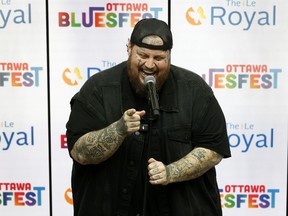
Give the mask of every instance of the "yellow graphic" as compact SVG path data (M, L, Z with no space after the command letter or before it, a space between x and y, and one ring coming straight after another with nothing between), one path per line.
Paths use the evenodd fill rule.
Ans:
M206 19L206 16L204 12L204 10L201 6L197 8L197 11L193 11L195 10L191 7L187 10L186 14L186 18L188 22L192 25L200 25L202 24L201 20L204 19Z
M69 68L66 68L62 74L62 77L65 83L69 85L74 86L78 85L78 84L77 80L81 80L83 79L80 73L80 72L79 68L76 67L72 73Z

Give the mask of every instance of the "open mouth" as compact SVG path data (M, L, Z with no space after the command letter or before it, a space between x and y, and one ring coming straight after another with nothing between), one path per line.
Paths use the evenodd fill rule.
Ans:
M140 69L140 73L143 78L145 78L147 76L153 76L157 73L155 71L141 70Z

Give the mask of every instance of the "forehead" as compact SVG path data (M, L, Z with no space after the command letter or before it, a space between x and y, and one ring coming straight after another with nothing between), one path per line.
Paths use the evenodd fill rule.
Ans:
M151 45L159 46L160 44L160 46L164 44L162 39L160 39L162 38L156 35L150 35L145 37L144 37L142 41L142 43L148 44Z
M169 53L169 51L167 50L155 50L142 47L140 47L136 45L133 46L133 47L136 52L136 54L145 55L160 56L166 57Z

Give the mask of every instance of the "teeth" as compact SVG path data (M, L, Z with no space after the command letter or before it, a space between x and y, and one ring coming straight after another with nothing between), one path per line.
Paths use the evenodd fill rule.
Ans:
M153 72L149 71L143 71L144 73L149 74L153 74L155 72L151 71Z
M146 76L150 75L154 75L154 72L153 71L151 72L152 71L142 70L142 74Z
M144 78L147 76L153 76L155 74L149 74L142 72L141 73Z

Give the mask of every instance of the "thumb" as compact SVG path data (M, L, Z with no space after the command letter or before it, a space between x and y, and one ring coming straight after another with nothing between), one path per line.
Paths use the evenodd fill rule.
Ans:
M127 110L126 113L128 116L132 116L136 111L136 110L132 108L132 109Z
M148 161L148 163L156 162L157 161L153 158L150 158Z

